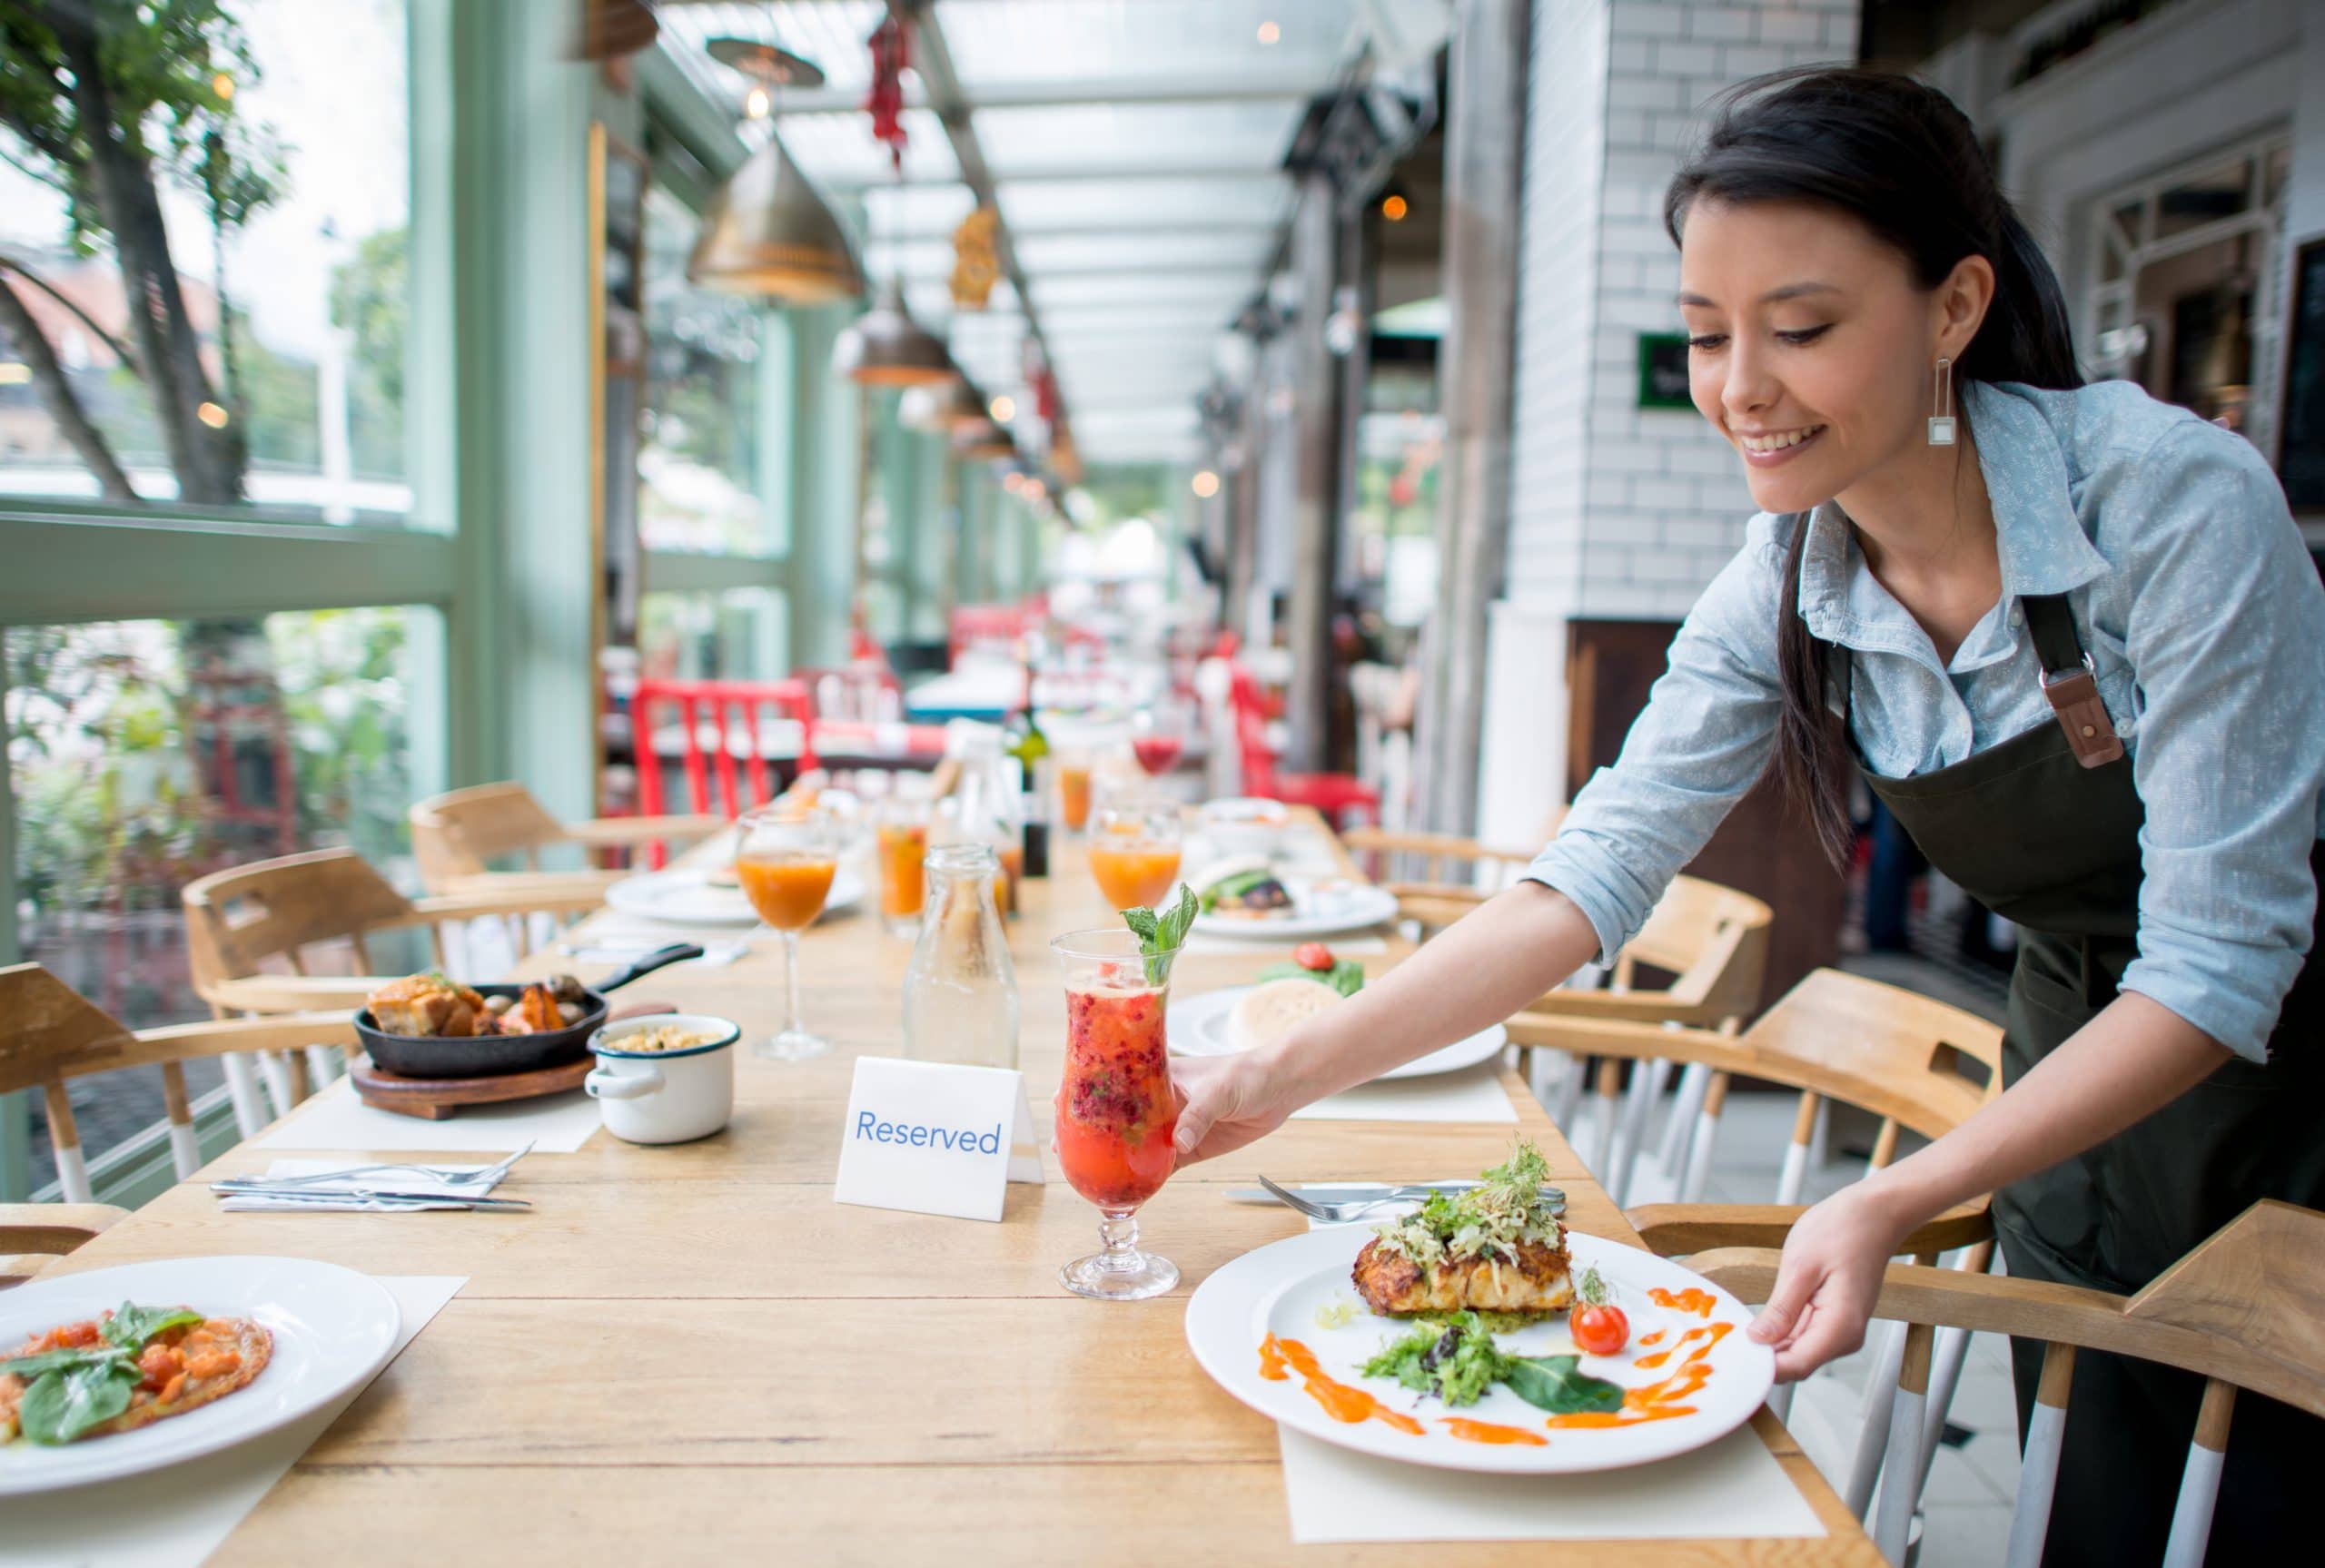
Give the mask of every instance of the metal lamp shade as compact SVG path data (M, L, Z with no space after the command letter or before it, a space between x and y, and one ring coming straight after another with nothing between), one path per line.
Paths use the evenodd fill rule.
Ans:
M988 418L955 430L953 439L953 450L955 456L969 460L996 459L1010 457L1015 452L1015 445L1010 434Z
M776 139L771 137L737 172L711 201L688 268L688 279L699 286L734 293L768 296L798 304L819 304L861 296L865 281L844 228Z
M908 392L900 406L900 420L910 428L947 434L974 426L991 424L984 395L965 378L958 377L945 383L915 387Z
M881 284L871 308L840 334L833 352L834 371L864 386L913 387L957 379L958 372L944 342L915 322L906 309L900 280L892 277Z

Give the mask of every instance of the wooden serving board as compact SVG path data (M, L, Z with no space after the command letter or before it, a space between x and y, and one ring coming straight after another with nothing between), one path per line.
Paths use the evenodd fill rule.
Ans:
M362 1102L391 1112L430 1120L450 1119L461 1106L499 1103L554 1094L579 1087L596 1061L587 1054L574 1062L523 1073L462 1079L421 1079L391 1073L377 1067L367 1055L357 1059L348 1075Z

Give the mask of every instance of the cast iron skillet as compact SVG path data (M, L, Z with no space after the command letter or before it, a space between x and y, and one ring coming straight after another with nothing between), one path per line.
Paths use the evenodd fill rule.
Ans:
M420 1038L388 1034L378 1030L368 1009L358 1011L354 1020L357 1033L375 1066L386 1072L421 1079L460 1079L518 1074L558 1066L583 1058L589 1036L605 1021L608 1007L604 995L655 970L704 954L698 943L678 943L648 953L585 992L583 1017L558 1030L526 1034L441 1038ZM472 986L480 995L519 997L526 987L520 982Z

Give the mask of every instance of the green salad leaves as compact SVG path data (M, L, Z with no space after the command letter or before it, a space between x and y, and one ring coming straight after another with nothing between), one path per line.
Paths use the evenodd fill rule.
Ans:
M1452 1408L1475 1404L1497 1381L1506 1383L1517 1396L1552 1415L1619 1410L1625 1394L1620 1385L1581 1373L1575 1354L1522 1358L1500 1351L1489 1326L1477 1312L1451 1314L1443 1326L1427 1325L1386 1346L1360 1369L1364 1376L1389 1376L1409 1390L1437 1396Z
M1168 978L1167 957L1181 947L1200 909L1192 891L1182 883L1179 902L1162 913L1143 906L1119 912L1129 929L1139 937L1149 984L1161 986Z
M1327 985L1344 997L1351 997L1363 988L1365 981L1365 966L1359 962L1342 959L1334 962L1329 970L1312 970L1294 962L1279 962L1266 966L1258 973L1254 984L1286 979L1302 979Z
M22 1435L35 1445L54 1445L71 1442L95 1426L125 1412L143 1376L137 1359L147 1342L169 1329L203 1323L203 1315L183 1307L146 1307L127 1302L100 1324L104 1343L93 1346L52 1350L0 1361L0 1375L14 1375L28 1384L16 1411Z

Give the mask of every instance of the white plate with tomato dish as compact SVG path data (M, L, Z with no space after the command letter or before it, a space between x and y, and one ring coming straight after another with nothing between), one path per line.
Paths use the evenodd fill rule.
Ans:
M1373 1313L1350 1283L1357 1255L1375 1235L1369 1223L1321 1228L1257 1249L1212 1272L1192 1296L1186 1317L1188 1341L1199 1363L1231 1395L1294 1430L1357 1451L1426 1466L1490 1473L1567 1474L1620 1468L1667 1459L1712 1443L1750 1418L1773 1386L1774 1353L1742 1332L1751 1314L1730 1295L1677 1264L1633 1247L1567 1231L1573 1277L1593 1270L1622 1320L1620 1344L1601 1354L1577 1343L1585 1306L1516 1327L1489 1319L1497 1352L1532 1369L1524 1373L1531 1401L1498 1378L1472 1402L1450 1405L1440 1394L1416 1392L1388 1372L1365 1372L1402 1340L1441 1333L1436 1326ZM1592 1313L1590 1343L1608 1347L1612 1326Z
M0 1362L26 1369L5 1394L7 1442L0 1443L0 1497L45 1492L134 1474L232 1447L305 1416L369 1381L391 1356L401 1320L396 1299L378 1280L337 1265L286 1257L220 1257L143 1263L45 1279L0 1294ZM114 1431L124 1415L151 1423ZM207 1377L213 1397L197 1398Z
M1329 1010L1361 990L1367 979L1362 962L1337 955L1323 942L1309 942L1296 948L1290 962L1267 966L1252 985L1227 987L1173 999L1167 1012L1169 1049L1176 1054L1196 1057L1231 1055L1265 1045L1312 1012ZM1498 1024L1380 1075L1383 1080L1419 1078L1462 1070L1495 1058L1508 1043L1507 1029ZM1333 999L1304 989L1312 985ZM1302 1004L1295 1007L1282 1006L1286 1000Z

